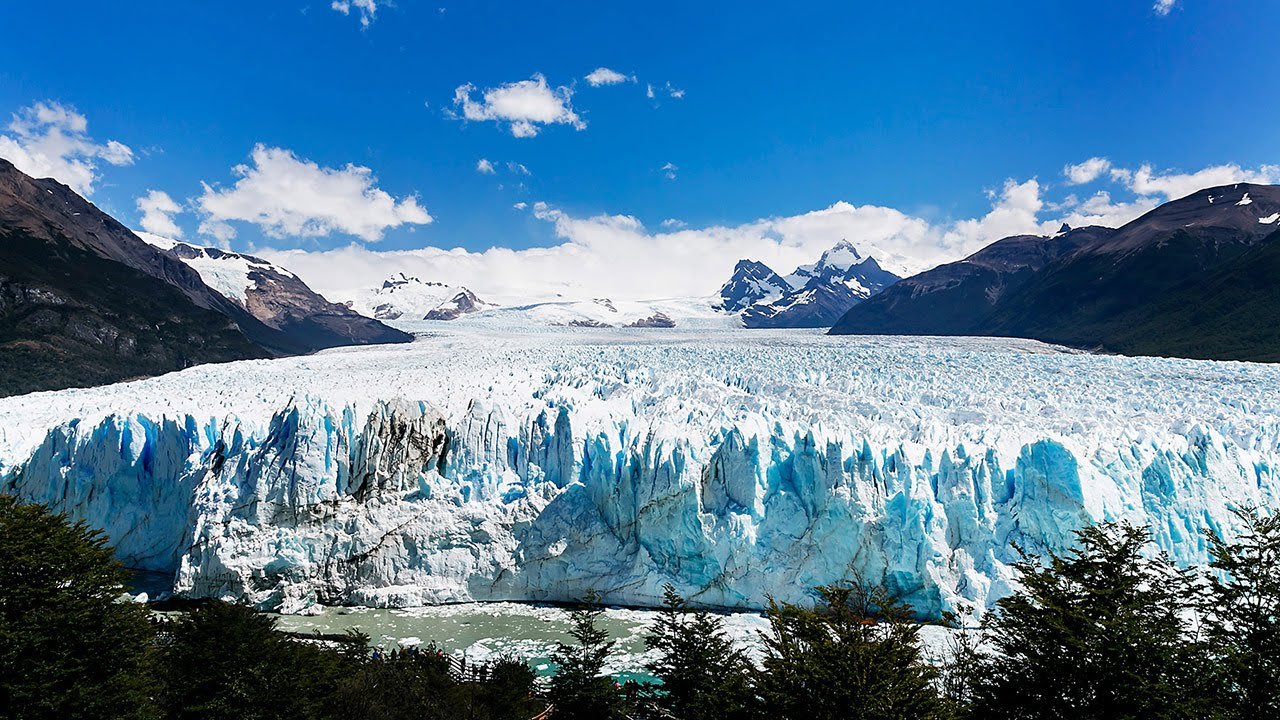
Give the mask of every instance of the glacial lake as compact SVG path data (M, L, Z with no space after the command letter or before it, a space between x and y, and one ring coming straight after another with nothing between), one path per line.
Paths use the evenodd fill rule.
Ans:
M550 656L558 642L571 642L568 610L563 607L505 602L437 606L405 609L327 608L317 616L279 615L280 629L297 632L341 633L354 628L369 635L372 646L388 649L436 644L441 650L472 662L484 662L507 653L528 660L538 673L546 676L554 671ZM644 664L652 658L644 646L644 636L658 615L657 611L625 608L607 608L600 624L618 644L607 671L620 679L646 679ZM767 619L755 612L724 613L725 626L731 635L758 662L762 652L760 633L768 629ZM951 630L926 624L920 633L929 657L941 658L950 646Z

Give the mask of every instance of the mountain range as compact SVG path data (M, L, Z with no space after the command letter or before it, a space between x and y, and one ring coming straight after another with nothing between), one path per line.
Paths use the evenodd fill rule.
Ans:
M1237 184L1206 189L1159 207L1118 229L1094 228L1069 229L1050 237L1020 236L1003 239L962 260L913 276L849 310L830 331L834 334L900 334L1017 336L1108 352L1228 360L1280 361L1280 296L1275 279L1280 276L1280 186Z
M745 259L738 262L730 279L721 287L716 305L720 309L741 314L743 325L749 328L812 328L829 327L854 306L897 282L898 276L880 267L875 259L863 257L850 241L842 240L824 253L816 263L801 266L784 278L763 263Z
M304 353L335 345L408 341L412 337L322 299L297 279L253 258L177 244L167 249L155 247L64 185L52 179L33 179L0 159L0 396L56 388L96 385L171 371L196 364ZM220 264L245 272L244 297L229 297L207 281L202 267Z

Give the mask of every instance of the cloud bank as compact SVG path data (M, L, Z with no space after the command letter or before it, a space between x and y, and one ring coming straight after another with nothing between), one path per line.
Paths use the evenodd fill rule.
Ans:
M709 296L728 278L738 258L761 260L783 274L808 261L844 238L889 269L905 276L964 257L996 240L1016 234L1053 234L1063 224L1120 226L1163 202L1209 185L1239 182L1280 182L1280 168L1271 165L1250 170L1234 165L1215 166L1191 173L1159 172L1146 165L1134 171L1116 167L1104 158L1091 169L1092 182L1104 181L1114 186L1082 199L1071 194L1057 203L1045 200L1046 186L1038 180L1009 180L990 194L990 209L979 217L933 221L889 207L842 202L797 215L767 217L741 224L692 228L668 219L652 230L635 217L621 213L579 217L541 202L528 207L535 217L553 225L558 245L520 250L496 247L480 252L432 247L410 250L380 252L355 244L326 251L255 249L256 253L293 270L330 299L343 300L401 270L424 279L464 284L486 298L505 304L562 298L648 299ZM1113 191L1134 196L1115 198ZM1073 183L1069 167L1064 172Z

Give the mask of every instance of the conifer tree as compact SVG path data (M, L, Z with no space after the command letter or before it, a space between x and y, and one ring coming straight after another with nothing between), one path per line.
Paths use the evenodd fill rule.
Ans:
M557 720L615 720L624 717L624 697L615 681L604 674L605 665L616 644L608 638L608 633L596 625L604 611L596 594L589 592L580 606L570 612L571 634L576 644L559 644L552 657L558 668L550 683L548 697L555 709L554 716Z
M1233 718L1280 717L1280 515L1262 516L1254 508L1237 511L1243 530L1231 544L1212 531L1206 532L1211 548L1211 568L1216 572L1209 574L1205 628L1206 638L1216 654L1219 681L1216 685L1223 708Z
M846 583L818 588L820 603L812 609L769 601L770 632L764 637L766 650L760 691L767 715L788 720L933 720L947 717L947 708L936 688L937 671L923 659L918 624L912 621L910 608L893 600L884 589Z
M754 669L744 653L735 646L725 630L723 619L708 612L691 610L687 602L668 584L664 590L664 602L655 624L645 639L647 648L659 652L658 657L646 665L648 671L662 682L653 694L653 702L672 716L685 720L731 720L749 717L753 709L752 680Z
M972 717L993 719L1076 718L1080 720L1195 718L1210 714L1202 682L1207 666L1206 648L1196 640L1189 614L1194 592L1191 574L1177 570L1163 554L1149 552L1149 531L1126 524L1106 523L1077 531L1077 548L1063 555L1051 553L1043 564L1028 556L1016 564L1021 590L1001 600L984 622L984 639L991 649L982 653L972 668Z
M60 720L154 717L152 630L145 607L120 600L128 576L113 554L103 534L40 505L21 504L10 496L0 496L0 717Z

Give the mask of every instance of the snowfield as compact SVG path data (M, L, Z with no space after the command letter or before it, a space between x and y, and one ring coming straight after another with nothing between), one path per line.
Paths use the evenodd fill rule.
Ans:
M1073 529L1093 520L1124 518L1152 526L1158 544L1183 564L1204 561L1206 527L1230 534L1234 505L1280 506L1280 366L1087 355L1030 341L958 338L833 337L795 330L536 328L520 331L460 321L405 325L423 333L413 344L341 349L306 357L209 365L137 382L0 399L0 490L49 503L107 530L126 563L172 574L176 591L192 595L234 597L290 613L319 603L399 607L477 600L571 600L594 588L611 604L655 605L666 581L705 605L757 608L767 595L802 602L814 585L854 577L887 584L929 617L948 610L984 609L1009 591L1012 542L1034 550L1067 547Z

